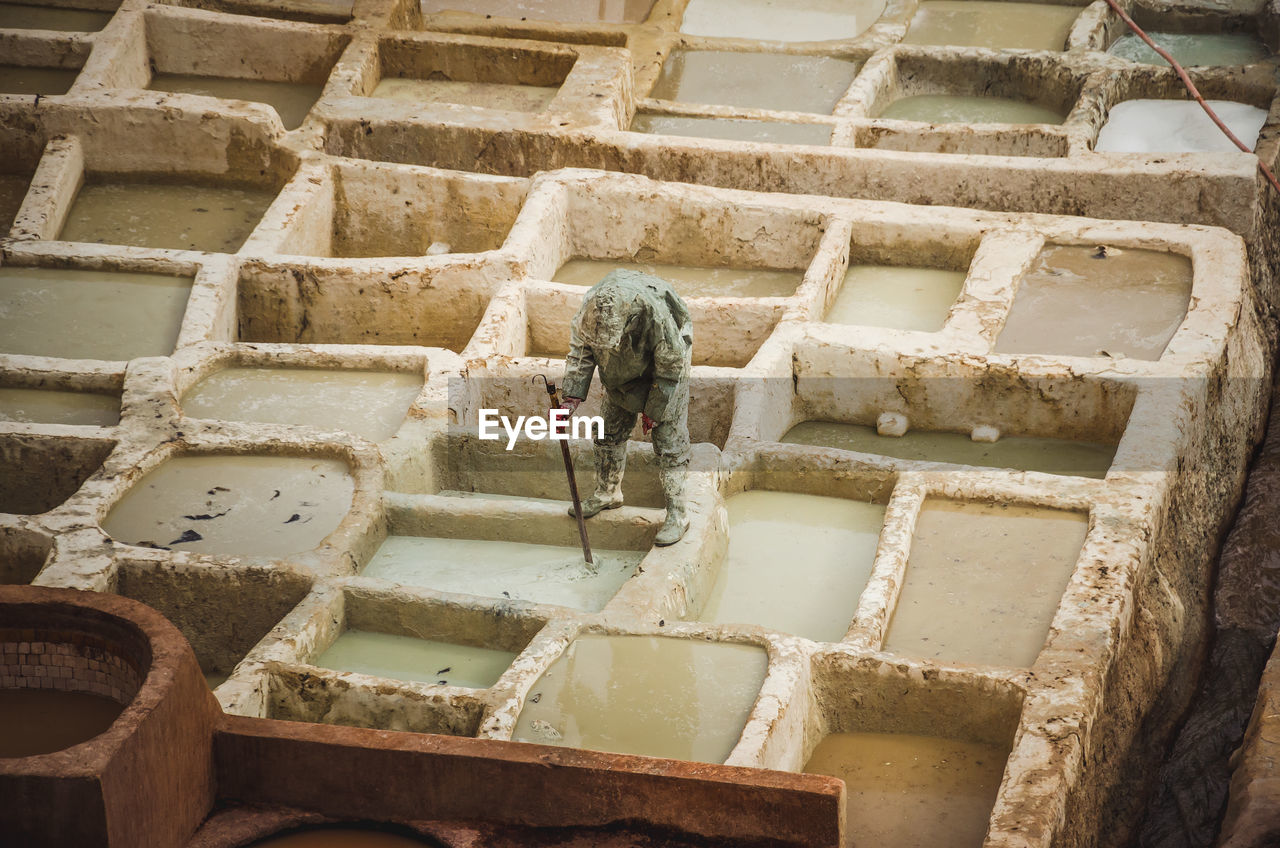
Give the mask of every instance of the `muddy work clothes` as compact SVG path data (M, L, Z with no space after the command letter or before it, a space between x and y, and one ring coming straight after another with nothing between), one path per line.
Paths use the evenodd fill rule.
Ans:
M615 270L589 291L571 325L571 349L567 357L563 386L566 397L586 398L594 373L598 372L606 394L602 410L606 431L599 444L624 444L640 412L654 420L653 441L659 464L668 467L686 464L690 454L687 422L692 341L692 325L686 305L669 284L659 278L636 271Z

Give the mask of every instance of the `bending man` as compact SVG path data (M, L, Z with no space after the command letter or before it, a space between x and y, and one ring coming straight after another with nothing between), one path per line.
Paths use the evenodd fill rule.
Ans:
M586 518L622 505L621 483L626 463L627 441L639 413L644 434L651 433L668 512L654 543L663 547L677 542L687 530L685 487L690 451L687 419L692 340L692 326L686 305L666 281L637 271L615 270L590 289L571 326L571 345L563 383L566 408L572 413L587 395L594 372L598 370L605 392L603 406L604 434L595 445L596 491L582 505Z

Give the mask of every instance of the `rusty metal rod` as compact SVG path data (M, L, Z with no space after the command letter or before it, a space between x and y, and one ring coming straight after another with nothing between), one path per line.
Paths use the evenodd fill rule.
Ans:
M594 565L579 493L573 468L571 455L567 439L560 439L559 441L571 495L585 561L589 565ZM555 383L549 380L543 375L535 375L534 380L541 378L546 386L547 391L551 401L551 411L561 407L561 401ZM553 428L552 433L556 435Z

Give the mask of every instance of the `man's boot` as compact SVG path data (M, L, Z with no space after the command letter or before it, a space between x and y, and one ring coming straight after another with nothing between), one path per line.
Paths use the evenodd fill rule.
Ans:
M623 498L620 487L626 464L626 453L627 447L625 443L621 445L596 445L594 449L594 458L596 474L596 491L582 503L583 517L589 519L605 509L614 509L623 505ZM571 505L568 511L569 516L576 516Z
M655 539L655 545L660 546L672 545L681 539L689 526L686 509L686 491L687 465L675 467L663 467L659 469L661 483L666 502L666 517Z

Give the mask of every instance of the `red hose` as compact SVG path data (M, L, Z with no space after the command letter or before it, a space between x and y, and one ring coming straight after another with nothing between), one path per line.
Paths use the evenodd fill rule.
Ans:
M1171 65L1188 91L1218 128L1243 152L1254 154L1253 150L1242 142L1219 117L1204 99L1184 68L1165 50L1154 42L1118 4L1116 0L1106 0L1111 9L1123 20L1125 24L1153 50ZM1280 183L1272 171L1262 160L1258 158L1258 167L1274 190L1280 193Z

